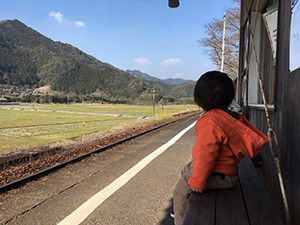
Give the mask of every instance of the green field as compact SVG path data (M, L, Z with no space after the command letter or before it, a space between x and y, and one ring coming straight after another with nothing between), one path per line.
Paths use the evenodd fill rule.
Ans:
M45 144L56 142L81 135L83 131L82 121L86 123L84 127L86 134L98 131L108 130L120 126L133 123L147 123L147 120L143 120L138 117L118 116L113 116L89 114L50 111L34 111L11 109L6 109L0 108L0 154L5 154L10 152ZM46 104L44 105L34 105L35 109L59 110L85 112L94 112L123 114L140 115L153 115L153 108L148 106L116 105L66 105ZM164 106L162 114L162 107L156 107L156 119L160 119L168 117L172 114L184 111L197 109L196 105L176 105L172 106ZM27 108L33 108L33 105L28 104L24 105L18 105L12 107Z
M21 104L19 105L14 105L13 107L25 108L36 109L59 110L69 111L88 112L114 113L122 114L141 115L153 115L153 107L151 106L124 105L118 104L112 105L90 104L33 104ZM155 107L155 114L163 114L161 113L171 114L187 110L194 110L198 108L196 105L169 105L165 106L157 105Z

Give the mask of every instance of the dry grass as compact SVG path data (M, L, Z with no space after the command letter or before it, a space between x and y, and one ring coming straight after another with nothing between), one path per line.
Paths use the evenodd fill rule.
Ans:
M42 145L57 146L62 146L66 148L81 144L83 127L81 123L85 120L85 143L89 143L94 141L129 129L134 127L138 127L158 120L169 118L172 113L176 113L183 111L195 109L195 106L191 107L185 106L172 106L169 111L165 109L165 113L157 113L155 118L139 119L136 117L123 117L125 116L115 117L102 115L80 114L61 112L27 111L26 110L0 109L0 155L9 153ZM153 107L137 106L111 105L91 105L90 110L96 111L105 109L106 113L119 113L140 112ZM73 106L77 108L83 106Z
M10 153L14 152L15 153L21 150L23 151L27 149L30 151L30 148L36 147L47 146L50 148L55 147L61 147L65 149L69 149L75 146L82 145L82 134L77 136L72 134L68 138L50 143L45 144L45 143L40 141L31 139L31 140L22 139L19 137L11 138L13 137L7 137L0 136L0 140L5 142L7 144L3 145L3 150L0 150L0 154L4 155ZM154 122L156 122L158 118L149 118L147 119L137 119L133 122L125 123L105 129L85 134L84 137L84 143L86 144L94 142L96 140L110 136L130 129L135 128ZM48 140L52 138L55 137L55 133L51 135L46 135L42 138Z

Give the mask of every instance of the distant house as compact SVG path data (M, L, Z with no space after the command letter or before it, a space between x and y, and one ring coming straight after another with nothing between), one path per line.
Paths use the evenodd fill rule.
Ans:
M6 98L0 98L0 103L4 103L8 101L7 100Z

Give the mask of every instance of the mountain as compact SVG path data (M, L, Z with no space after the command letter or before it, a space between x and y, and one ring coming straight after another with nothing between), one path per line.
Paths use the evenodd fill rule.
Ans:
M31 87L38 87L46 85L50 85L52 90L68 92L73 92L77 94L90 94L94 92L100 93L104 96L114 98L133 99L150 90L150 87L143 81L125 72L114 67L107 63L104 63L74 47L69 44L65 44L60 42L55 42L39 33L17 20L0 21L0 83L18 86L27 85Z
M159 79L142 72L138 70L126 70L126 72L134 76L143 80L153 88L151 89L155 89L156 93L163 95L169 95L176 98L188 98L193 97L193 93L194 87L196 83L195 81L186 80L177 78L177 79L170 78L168 79Z
M164 81L172 84L179 85L177 84L182 84L188 82L194 82L190 80L187 80L179 78L174 78L176 79L172 78L167 78L169 79L164 79Z
M186 82L190 82L190 80L185 80L180 78L172 79L174 78L163 79L159 79L142 72L138 70L126 70L126 72L143 80L150 81L159 81L168 84L176 84L174 85L182 84Z
M126 72L140 79L147 81L158 81L162 82L163 81L159 79L149 75L146 73L144 73L138 70L126 70Z
M16 87L23 87L38 88L44 86L50 86L51 90L79 94L94 94L113 99L133 99L151 92L154 88L156 94L178 98L187 97L192 97L192 92L195 82L190 81L182 83L182 80L174 79L162 80L136 70L126 72L114 67L107 63L102 62L94 57L87 54L75 47L69 44L54 41L46 37L17 20L6 20L0 22L0 84ZM175 81L178 85L173 84Z

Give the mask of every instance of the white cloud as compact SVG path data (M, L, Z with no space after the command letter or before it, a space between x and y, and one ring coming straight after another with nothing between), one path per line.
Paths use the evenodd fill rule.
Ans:
M81 21L77 21L73 22L67 21L65 20L63 14L62 16L61 12L57 12L57 13L53 11L49 13L49 17L53 17L60 23L64 22L67 23L72 23L76 25L76 26L80 26L85 27L85 23Z
M179 73L178 73L177 74L176 73L174 77L176 78L180 78L184 76L183 75Z
M85 27L85 23L81 21L76 21L74 22L77 26L81 26Z
M204 66L205 67L209 66L209 63L205 63Z
M182 64L184 62L180 59L175 59L169 58L171 59L167 59L162 62L162 65L165 66L177 66Z
M52 15L57 21L61 23L61 21L62 23L64 19L62 14L61 13L61 12L56 13L53 11L49 13L50 18Z
M133 61L138 63L139 64L143 65L147 64L151 64L152 62L148 60L148 59L144 57L139 57L141 58L133 59Z

